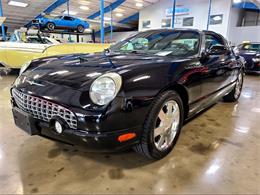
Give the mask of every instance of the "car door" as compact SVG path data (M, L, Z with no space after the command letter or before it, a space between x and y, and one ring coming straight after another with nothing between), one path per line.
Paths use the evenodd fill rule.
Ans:
M230 76L232 72L231 65L232 61L234 60L233 57L228 49L229 48L224 38L221 36L215 33L211 32L206 32L205 35L205 56L201 62L204 68L208 69L207 70L202 76L201 81L201 89L202 97L207 97L213 95L218 95L217 91L218 92L222 90L221 89L225 88L230 82ZM208 53L213 46L225 46L227 49L225 53L215 54L210 54Z

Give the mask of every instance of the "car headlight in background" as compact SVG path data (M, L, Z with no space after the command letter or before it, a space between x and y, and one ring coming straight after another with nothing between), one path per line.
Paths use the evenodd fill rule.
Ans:
M251 60L255 63L256 63L260 62L260 58L254 58Z
M96 79L92 84L90 90L90 97L93 103L101 106L105 105L109 103L115 98L119 91L121 87L122 83L122 79L120 75L116 73L108 73L106 74L105 74Z
M24 72L25 72L28 67L30 66L31 62L32 61L29 61L27 62L21 67L19 75L20 75Z

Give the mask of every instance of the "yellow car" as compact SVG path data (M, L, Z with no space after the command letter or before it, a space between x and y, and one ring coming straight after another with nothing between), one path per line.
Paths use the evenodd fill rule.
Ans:
M76 44L72 43L64 44L53 45L45 44L23 43L2 42L1 44L0 42L0 65L1 65L7 68L14 69L20 69L25 63L34 59L51 56L56 55L68 54L83 53L91 53L100 52L109 47L108 43L104 45L100 44L92 44L84 43Z

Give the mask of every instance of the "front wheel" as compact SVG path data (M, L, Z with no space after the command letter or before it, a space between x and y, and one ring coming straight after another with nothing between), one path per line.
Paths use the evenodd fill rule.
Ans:
M244 78L244 73L245 72L241 71L238 76L235 86L231 92L222 98L226 102L236 102L239 98L241 94L243 86Z
M181 99L179 95L174 91L167 91L158 96L153 103L150 111L144 123L143 129L143 133L139 144L134 147L135 151L151 159L157 159L155 160L161 159L171 152L175 145L177 141L182 127L184 114L183 104Z
M86 30L85 29L82 25L79 25L77 28L77 32L82 33Z
M48 22L50 23L46 23L48 24L46 25L48 30L50 31L54 31L55 29L55 24L51 22Z

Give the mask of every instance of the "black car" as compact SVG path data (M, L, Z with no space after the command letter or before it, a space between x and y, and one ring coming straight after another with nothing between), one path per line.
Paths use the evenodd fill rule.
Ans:
M237 101L240 96L243 83L244 67L242 61L234 53L222 36L213 32L184 29L174 30L153 30L139 33L113 46L103 53L95 54L84 54L57 56L35 60L23 67L22 73L15 82L11 90L14 120L17 126L32 135L38 135L65 143L94 150L106 151L121 150L132 147L138 152L150 158L157 159L163 158L172 150L178 139L184 121L194 116L201 111L215 103L222 98L226 101L231 102Z
M246 43L242 44L235 48L235 50L236 54L241 56L244 57L245 61L246 61L245 68L245 72L252 73L260 73L260 43L256 43L257 42L253 43Z

